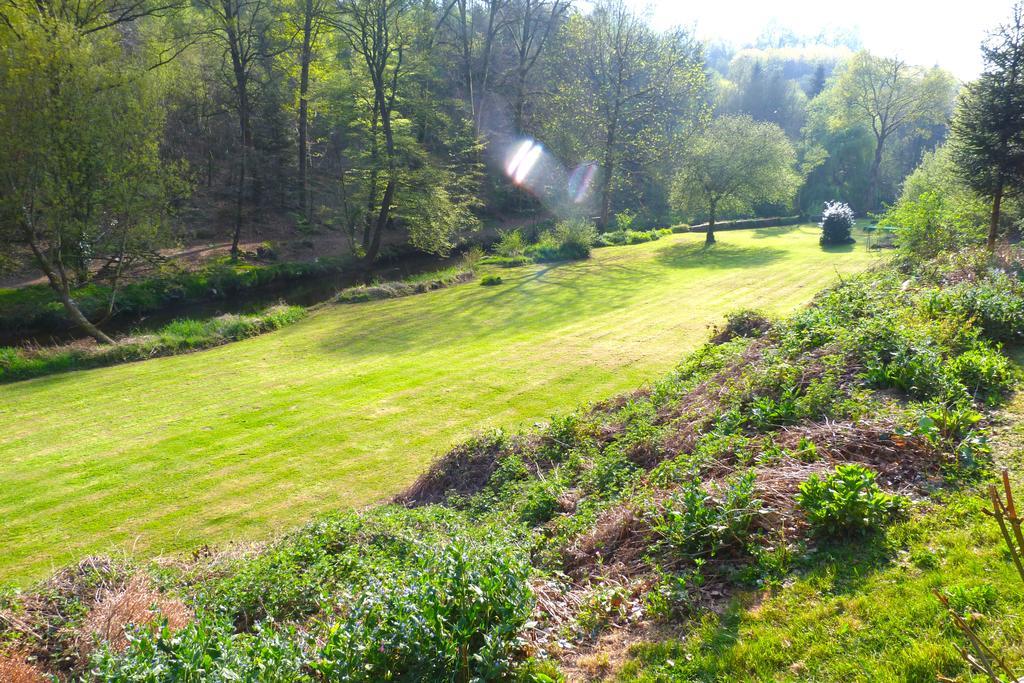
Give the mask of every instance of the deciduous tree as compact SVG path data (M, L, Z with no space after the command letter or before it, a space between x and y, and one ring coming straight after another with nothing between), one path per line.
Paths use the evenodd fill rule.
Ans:
M674 196L677 207L686 212L706 212L708 219L706 245L715 243L714 228L716 219L722 211L750 211L756 202L788 202L797 190L800 178L794 170L796 157L793 147L781 129L775 124L754 121L750 116L727 116L714 119L703 133L691 141L675 181Z
M883 157L888 142L897 134L905 130L944 122L948 118L952 105L955 83L948 73L936 67L927 69L910 65L898 58L879 57L862 50L853 57L829 88L829 94L834 100L832 127L845 127L863 123L873 132L875 146L864 210L875 210L879 208L879 190Z

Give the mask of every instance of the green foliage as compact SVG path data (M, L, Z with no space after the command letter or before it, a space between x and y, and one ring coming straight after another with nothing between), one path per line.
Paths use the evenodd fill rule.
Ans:
M998 595L994 586L986 582L973 585L957 584L944 589L943 593L948 600L950 608L961 615L969 615L973 613L985 614L990 613L997 600Z
M754 473L750 471L733 478L721 493L720 501L716 501L704 490L699 480L693 479L671 494L664 502L653 507L647 516L651 528L667 551L689 557L713 556L724 549L738 549L744 546L751 521L762 506L754 492Z
M147 682L203 683L209 681L265 680L310 681L303 651L303 638L293 626L278 630L260 625L251 633L236 633L229 621L208 614L202 614L178 633L161 624L155 631L139 629L130 634L128 647L121 653L104 646L93 656L92 664L95 677L112 683Z
M875 473L860 464L838 465L834 472L823 478L814 474L801 484L796 500L812 527L818 532L831 537L839 537L870 532L880 528L905 506L903 498L883 493L875 481Z
M594 247L602 247L638 244L651 241L656 241L662 237L672 233L672 229L654 229L645 231L627 230L620 230L602 233L598 235L594 243Z
M441 270L417 275L401 281L389 281L347 288L338 293L334 300L338 303L357 303L402 297L437 290L472 280L473 272L457 266L453 266Z
M123 653L102 647L92 659L98 677L111 681L314 680L313 674L331 680L494 680L516 674L519 634L532 607L527 565L508 528L471 526L461 514L435 507L413 511L386 507L361 515L349 513L323 518L286 537L256 557L226 563L196 584L196 619L178 633L164 627L136 630ZM307 622L301 631L291 624L297 619Z
M978 195L996 201L1020 191L1024 184L1024 129L1019 123L1024 117L1024 90L1019 86L1024 69L1024 20L1021 15L1021 8L1016 6L1011 21L998 28L982 46L985 67L980 77L967 85L962 92L951 127L951 149L957 175ZM1001 226L997 220L990 238L994 243Z
M486 286L492 286L502 284L503 281L501 275L491 274L486 274L481 279L481 285Z
M527 243L519 229L513 229L499 232L499 239L493 248L496 255L506 258L512 258L521 257L525 254Z
M749 212L756 203L786 203L793 197L801 181L794 170L796 161L794 149L782 130L774 124L757 122L747 116L726 116L713 119L706 131L694 140L687 151L685 164L679 169L674 185L674 204L683 214L708 216L712 221L725 212Z
M632 227L635 220L635 214L629 211L620 211L615 217L616 232L625 233L632 231Z
M827 202L822 212L822 217L820 225L822 229L822 234L820 241L823 246L851 244L855 241L850 234L854 224L854 213L848 204L840 202Z
M267 265L236 264L217 262L195 271L174 270L123 285L115 298L114 315L126 317L140 317L177 305L244 296L287 283L338 274L352 265L351 259L339 258L303 263L279 263ZM0 325L13 330L21 329L60 332L69 328L71 323L51 288L39 284L15 289L0 289ZM92 319L100 317L112 292L109 285L94 282L71 291L83 314Z
M644 595L646 610L652 617L666 621L688 616L694 606L700 590L706 581L701 569L704 559L696 558L693 569L676 572L667 571L657 566L653 567L657 582Z
M952 253L983 240L986 208L980 200L959 178L948 145L925 155L920 164L906 179L898 200L880 219L880 224L895 226L900 253L911 260L927 260L944 253Z
M933 313L948 313L975 320L981 327L983 333L992 340L1004 342L1016 342L1024 340L1024 283L1006 273L992 272L982 281L959 283L936 290L926 299L926 304Z
M558 222L552 230L541 233L536 243L530 246L528 251L538 262L587 259L597 239L597 231L590 222L584 219L577 218Z
M511 549L498 546L474 546L456 541L437 549L426 549L416 553L409 571L398 577L381 576L344 602L347 616L325 626L324 643L311 667L328 680L342 679L355 681L492 680L507 676L513 671L518 632L530 613L532 598L526 582L528 567Z

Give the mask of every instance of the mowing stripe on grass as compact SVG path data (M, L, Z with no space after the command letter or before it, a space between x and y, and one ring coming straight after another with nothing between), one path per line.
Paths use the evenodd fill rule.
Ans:
M25 581L84 554L118 549L145 554L173 551L207 542L260 537L299 524L318 511L379 501L410 482L434 456L475 431L494 426L515 427L636 386L665 372L709 335L707 328L738 307L756 307L780 314L808 301L817 290L876 261L861 243L845 251L823 251L817 244L818 229L805 226L725 233L710 252L701 251L702 235L676 235L640 245L598 250L590 261L501 270L505 283L496 287L462 286L406 298L326 308L279 332L199 353L42 378L0 388L0 579Z

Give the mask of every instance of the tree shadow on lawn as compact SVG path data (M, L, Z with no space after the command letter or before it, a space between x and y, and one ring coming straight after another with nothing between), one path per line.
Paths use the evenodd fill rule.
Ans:
M538 335L573 322L624 308L648 297L645 286L662 277L656 269L637 267L612 261L596 263L551 264L523 273L502 273L505 283L484 289L476 281L448 290L372 304L381 307L381 320L371 336L364 324L350 327L340 326L320 343L325 351L351 358L398 355L409 352L473 342L487 336L510 338L526 333ZM543 295L538 295L537 286L545 287Z
M779 237L797 231L805 230L814 228L817 231L817 227L806 223L796 224L797 225L771 227L767 228L757 228L750 231L752 239L763 239Z
M677 244L659 251L656 258L662 265L677 268L743 269L765 266L784 258L789 252L779 248L757 246L751 247L738 245L727 242L717 242L709 247L702 242Z
M830 253L849 253L854 251L858 245L855 241L854 243L835 245L821 245L822 251Z

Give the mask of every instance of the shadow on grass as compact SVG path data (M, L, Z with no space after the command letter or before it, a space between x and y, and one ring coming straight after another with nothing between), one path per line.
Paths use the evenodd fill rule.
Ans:
M762 239L779 237L799 230L816 227L805 223L788 226L781 226L766 228L758 228L751 231L753 239Z
M420 350L447 347L457 350L492 339L512 339L524 335L540 335L553 328L625 308L644 298L650 285L662 275L655 269L633 266L626 263L588 261L545 265L538 268L503 274L505 281L502 285L483 289L475 282L458 286L458 292L432 293L376 304L377 319L370 335L365 324L339 329L322 343L324 350L351 358L402 354L414 348Z
M741 269L765 266L783 258L788 254L785 250L769 247L747 247L720 241L708 247L703 243L683 243L674 245L658 252L657 259L662 265L677 268Z
M858 245L855 241L854 243L835 245L822 245L821 247L822 251L830 253L846 253L853 252Z

